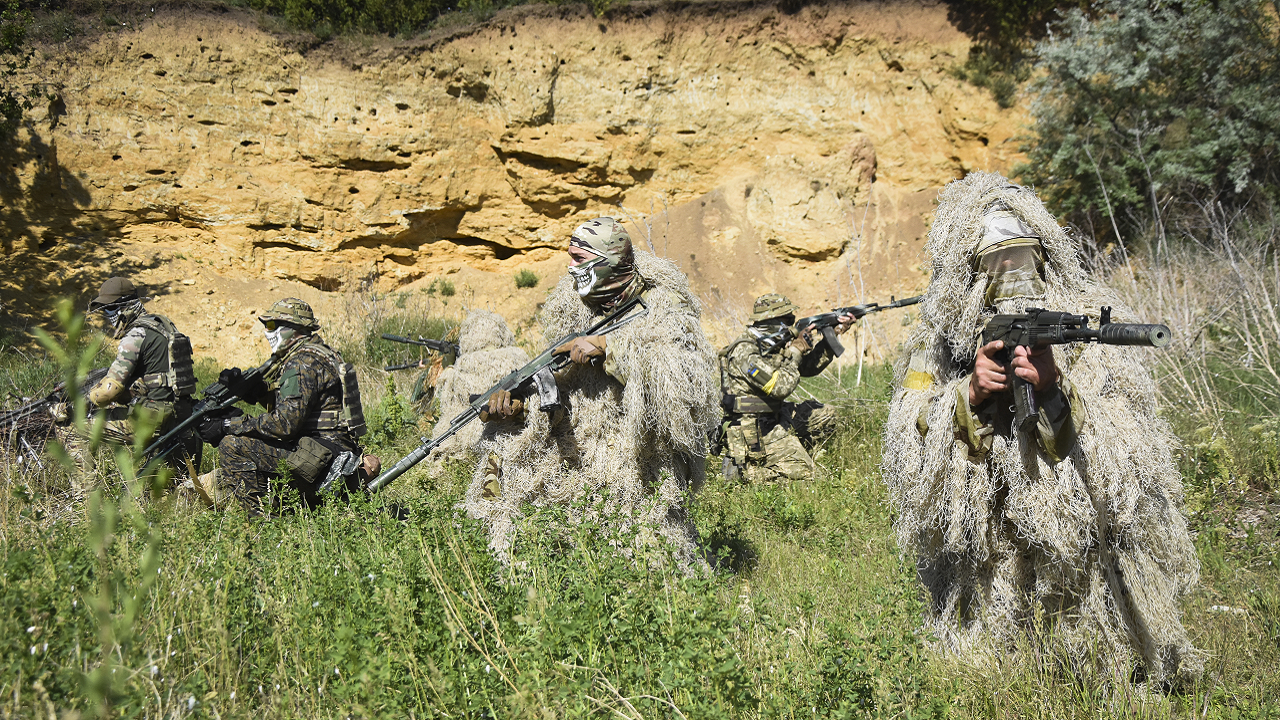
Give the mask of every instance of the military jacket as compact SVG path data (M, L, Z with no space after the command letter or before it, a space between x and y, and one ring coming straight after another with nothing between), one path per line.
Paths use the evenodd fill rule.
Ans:
M728 412L748 414L776 412L782 407L782 403L795 389L801 377L811 377L820 374L836 356L824 339L806 353L788 345L767 355L760 350L755 338L750 332L746 332L720 352L723 394L722 407Z
M270 393L264 403L269 411L254 418L242 417L231 420L227 429L229 434L252 436L283 441L295 441L306 435L354 443L342 423L342 389L341 380L329 356L335 353L316 335L301 336L287 349L267 377Z
M173 328L172 323L161 315L143 313L130 325L119 344L116 358L108 369L106 378L118 382L121 387L128 388L137 384L133 392L133 402L148 401L152 403L172 403L180 398L169 379L170 373L170 339L162 329L166 327ZM188 347L188 354L177 361L185 363L185 367L177 369L184 379L188 376L194 383ZM187 387L177 388L186 391L182 396L189 396L191 390Z

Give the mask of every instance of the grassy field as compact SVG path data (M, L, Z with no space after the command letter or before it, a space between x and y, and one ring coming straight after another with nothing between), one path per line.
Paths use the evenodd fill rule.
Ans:
M1066 674L1033 647L985 666L960 666L933 655L917 632L922 600L910 558L902 558L891 535L891 515L878 474L879 434L890 395L890 370L884 366L819 379L804 390L841 408L841 429L822 451L819 471L811 481L758 486L724 482L714 471L691 506L713 570L690 575L658 556L640 562L620 558L612 548L630 541L566 523L556 510L531 514L508 568L490 559L482 530L455 510L468 469L454 465L435 479L416 469L375 499L254 521L237 511L215 514L128 480L129 454L99 453L104 490L81 502L70 496L67 471L46 456L43 469L12 447L2 458L7 488L0 499L0 714L4 717L673 717L1280 717L1280 583L1274 478L1264 451L1245 456L1189 437L1184 462L1204 580L1186 604L1186 623L1209 659L1203 683L1179 695L1160 695L1129 686L1104 688ZM422 432L394 392L372 393L367 411L384 459L408 451ZM46 393L59 372L51 358L6 348L0 355L0 382L14 395ZM202 381L216 373L216 363L202 362ZM364 384L381 382L370 364Z

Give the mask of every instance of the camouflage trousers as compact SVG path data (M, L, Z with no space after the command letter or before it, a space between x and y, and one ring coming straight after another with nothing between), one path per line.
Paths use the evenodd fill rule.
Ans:
M748 481L768 481L780 478L801 479L811 476L814 463L808 451L834 433L836 415L834 409L811 400L800 403L784 403L779 413L769 414L739 415L730 420L726 436L728 448L726 458L735 468L726 463L726 475L742 473Z
M97 411L88 418L90 427L101 420L103 424L101 440L112 445L130 447L134 444L137 426L156 424L151 438L157 438L170 430L191 413L190 401L180 401L176 403L140 403L126 407L116 406ZM80 471L72 476L72 488L81 496L97 488L100 480L96 472L96 461L90 439L72 424L58 427L58 438ZM189 459L195 468L199 466L202 447L193 431L184 445L167 457L167 461L178 475L187 475Z
M281 477L287 459L297 448L297 441L270 440L245 436L227 435L218 445L218 470L213 479L212 497L222 500L234 497L247 511L258 512L262 510L262 501L268 494L271 479ZM298 491L304 503L309 506L319 503L318 483L291 479L288 486ZM325 436L326 441L343 450L358 452L358 446L342 438Z

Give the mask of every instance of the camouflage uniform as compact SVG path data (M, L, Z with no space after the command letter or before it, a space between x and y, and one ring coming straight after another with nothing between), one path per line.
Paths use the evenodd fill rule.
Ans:
M156 436L167 432L190 415L195 382L190 342L167 317L144 312L132 283L123 278L112 278L105 283L98 297L90 306L91 313L113 308L112 317L116 317L112 330L120 339L117 354L103 379L87 392L87 398L92 404L102 407L90 420L91 425L101 416L104 424L102 437L109 442L122 445L132 445L139 421L153 427ZM93 459L87 439L77 431L65 433L63 443L86 475L92 475ZM184 460L174 464L181 471L188 456L198 466L201 446L193 439L186 451L177 455Z
M836 356L824 340L806 352L787 344L767 352L761 349L760 326L754 326L719 353L723 389L722 408L725 412L725 434L728 452L725 470L728 476L745 471L747 478L754 481L771 480L780 477L795 479L808 477L814 467L808 451L834 431L835 411L814 400L797 403L784 401L796 388L801 377L811 377L820 374ZM768 294L757 300L753 317L756 322L779 318L794 313L795 307L782 295Z
M361 457L357 437L364 431L362 414L353 419L344 408L344 374L346 379L347 402L359 407L359 397L349 365L318 336L308 332L295 335L275 352L280 359L266 375L267 396L259 400L269 411L256 417L243 416L227 421L225 437L218 444L219 468L213 480L217 501L232 496L250 511L257 511L267 493L270 477L279 477L282 466L289 468L293 477L289 485L301 493L305 502L314 504L328 464L322 468L319 476L310 478L298 477L298 452L311 452L316 441L335 456L348 452ZM300 300L289 299L276 303L271 312L260 317L264 323L276 318L310 320L309 324L298 325L304 331L316 329L310 308Z

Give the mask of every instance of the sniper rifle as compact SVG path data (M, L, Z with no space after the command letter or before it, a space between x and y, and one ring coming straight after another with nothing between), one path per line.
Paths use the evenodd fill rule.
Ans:
M382 334L381 338L389 341L425 347L442 355L450 355L458 356L459 348L456 344L441 340L428 339L419 335L417 340L392 334ZM420 364L417 360L412 362L384 367L383 370L388 372L416 367Z
M1033 350L1074 342L1094 342L1113 345L1164 347L1170 342L1171 335L1168 326L1160 324L1111 323L1111 308L1105 305L1101 310L1098 329L1088 328L1088 316L1051 311L1040 308L1025 308L1024 313L996 315L986 325L982 334L982 345L998 340L1003 341L1003 348L994 356L997 361L1008 366L1014 348L1021 346ZM1016 433L1027 421L1035 422L1039 414L1033 385L1015 374L1010 374L1011 388L1013 393L1015 414L1013 426Z
M437 447L479 416L480 412L487 407L490 396L502 389L517 397L538 396L540 411L549 412L561 407L560 395L554 374L571 364L568 353L560 348L580 337L607 334L646 314L648 309L639 296L624 303L584 331L567 335L554 343L526 365L510 373L488 390L472 397L470 405L450 421L449 426L432 440L424 438L421 445L367 485L369 492L375 492L400 476L425 458ZM637 305L643 308L639 313L627 316Z
M51 392L43 398L23 406L0 414L0 427L9 427L28 417L47 411L52 405L70 400L66 390L67 382L63 381L55 386ZM79 385L79 393L82 397L90 389L97 385L107 373L108 368L99 368L90 371Z

